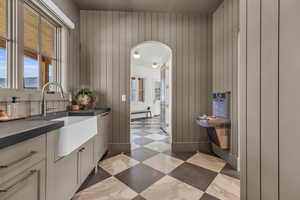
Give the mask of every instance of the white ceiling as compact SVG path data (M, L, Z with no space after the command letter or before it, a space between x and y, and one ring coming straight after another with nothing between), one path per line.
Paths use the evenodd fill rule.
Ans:
M161 66L167 63L171 58L171 50L167 47L159 43L153 42L147 42L140 45L139 45L132 50L132 54L135 52L137 52L142 56L138 59L133 58L133 55L131 55L131 63L132 67L140 67L138 66L151 67L152 69L152 65L155 61L159 66L157 69L159 70L160 65Z
M109 10L132 11L143 11L164 12L190 13L210 13L216 9L217 7L224 0L73 0L79 7L80 9L91 10Z

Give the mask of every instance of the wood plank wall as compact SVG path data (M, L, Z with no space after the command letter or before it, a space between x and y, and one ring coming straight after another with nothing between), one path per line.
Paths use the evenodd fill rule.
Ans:
M77 89L81 86L80 79L80 31L79 24L80 23L76 24L76 29L68 31L67 46L68 49L67 54L67 76L66 87L71 90Z
M196 126L195 121L196 117L201 113L211 113L212 75L211 56L212 46L212 41L211 37L212 31L212 19L208 16L196 16L177 14L138 12L96 11L81 11L81 82L90 86L97 92L98 98L98 106L107 106L112 108L113 116L113 123L111 129L110 138L111 148L117 151L128 151L130 138L129 129L129 122L130 102L121 102L121 95L125 94L129 100L130 92L130 52L131 48L145 41L155 40L166 44L172 49L173 57L173 103L172 118L173 130L172 134L173 138L173 150L178 151L192 151L200 149L203 151L210 151L206 130Z
M231 145L229 158L230 156L234 163L235 167L237 160L239 151L238 148L239 137L238 134L238 42L239 20L239 0L225 0L218 8L213 14L213 92L224 92L231 91L231 118L232 122L231 131Z
M281 93L279 86L279 48L279 0L241 0L241 64L240 68L241 72L241 84L242 88L241 93L243 114L241 118L243 126L241 130L242 135L241 154L241 199L250 200L283 200L298 199L299 197L297 190L299 183L299 174L295 173L298 163L289 162L295 157L299 162L299 157L295 151L294 154L286 154L279 158L279 126L279 92ZM279 161L286 159L283 164L294 167L294 170L286 170L290 173L289 180L284 185L280 186ZM291 122L289 116L290 112L284 117L289 120L289 124L295 124L292 135L298 131L297 121ZM295 137L288 137L286 129L281 132L290 141L294 141L295 146L298 143ZM297 13L297 9L293 10L287 9L286 16L290 15L290 13ZM283 188L294 192L287 192L280 198ZM298 108L294 106L290 111L296 114L295 109ZM294 27L288 19L289 28ZM290 47L286 47L285 52L290 51ZM286 148L291 147L290 143L287 143ZM288 33L295 33L288 28ZM283 95L286 99L292 96ZM286 68L283 72L290 73ZM296 16L292 20L297 21ZM285 68L289 65L282 65ZM291 81L286 79L286 83ZM285 89L289 91L290 87ZM298 10L300 4L298 2ZM299 37L295 35L295 39ZM287 176L281 177L286 178Z
M64 77L63 78L63 86L67 89L77 89L81 86L80 79L80 23L80 13L79 9L75 3L71 0L53 0L54 3L72 20L75 24L75 29L71 30L70 29L67 31L66 46L67 47L66 56L67 56L65 65L62 67L65 67L66 73Z
M299 79L300 69L299 65L300 59L299 55L300 49L300 41L299 37L300 31L299 21L300 17L299 11L300 7L300 1L296 0L279 0L279 10L276 17L279 16L279 86L279 148L279 193L279 200L291 200L300 198L299 192L300 178L299 163L300 165L299 146L300 135L299 132L300 98L299 87L300 83ZM277 4L272 7L277 8Z

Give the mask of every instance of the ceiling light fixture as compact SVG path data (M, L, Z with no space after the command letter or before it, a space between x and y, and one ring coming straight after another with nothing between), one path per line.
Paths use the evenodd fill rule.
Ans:
M158 67L158 63L154 62L152 65L153 68L157 68Z
M133 56L135 59L139 59L141 56L139 52L137 51L136 50L133 54Z

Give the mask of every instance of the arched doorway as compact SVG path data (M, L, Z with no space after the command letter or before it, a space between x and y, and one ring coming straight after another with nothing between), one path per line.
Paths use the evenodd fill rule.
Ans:
M170 47L160 42L154 41L147 41L139 44L132 48L131 51L130 94L130 110L131 146L132 150L141 147L152 147L147 143L153 140L158 143L161 142L166 142L171 149L172 133L172 77L172 51ZM139 136L134 134L138 132L141 134L138 140L137 137ZM164 147L163 143L160 144Z

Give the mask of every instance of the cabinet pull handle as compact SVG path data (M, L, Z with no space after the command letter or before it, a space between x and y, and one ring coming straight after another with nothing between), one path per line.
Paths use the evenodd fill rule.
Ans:
M6 169L11 167L17 164L18 163L30 158L38 152L32 151L23 157L15 161L11 161L13 162L6 164L8 165L0 165L0 169Z
M7 193L11 191L20 184L24 182L32 176L38 172L38 170L31 170L30 173L23 178L14 183L10 186L6 188L2 189L0 189L0 193Z
M101 113L101 117L107 116L110 112L106 112L102 114Z
M84 147L79 150L81 152L83 152L85 149L85 147Z

